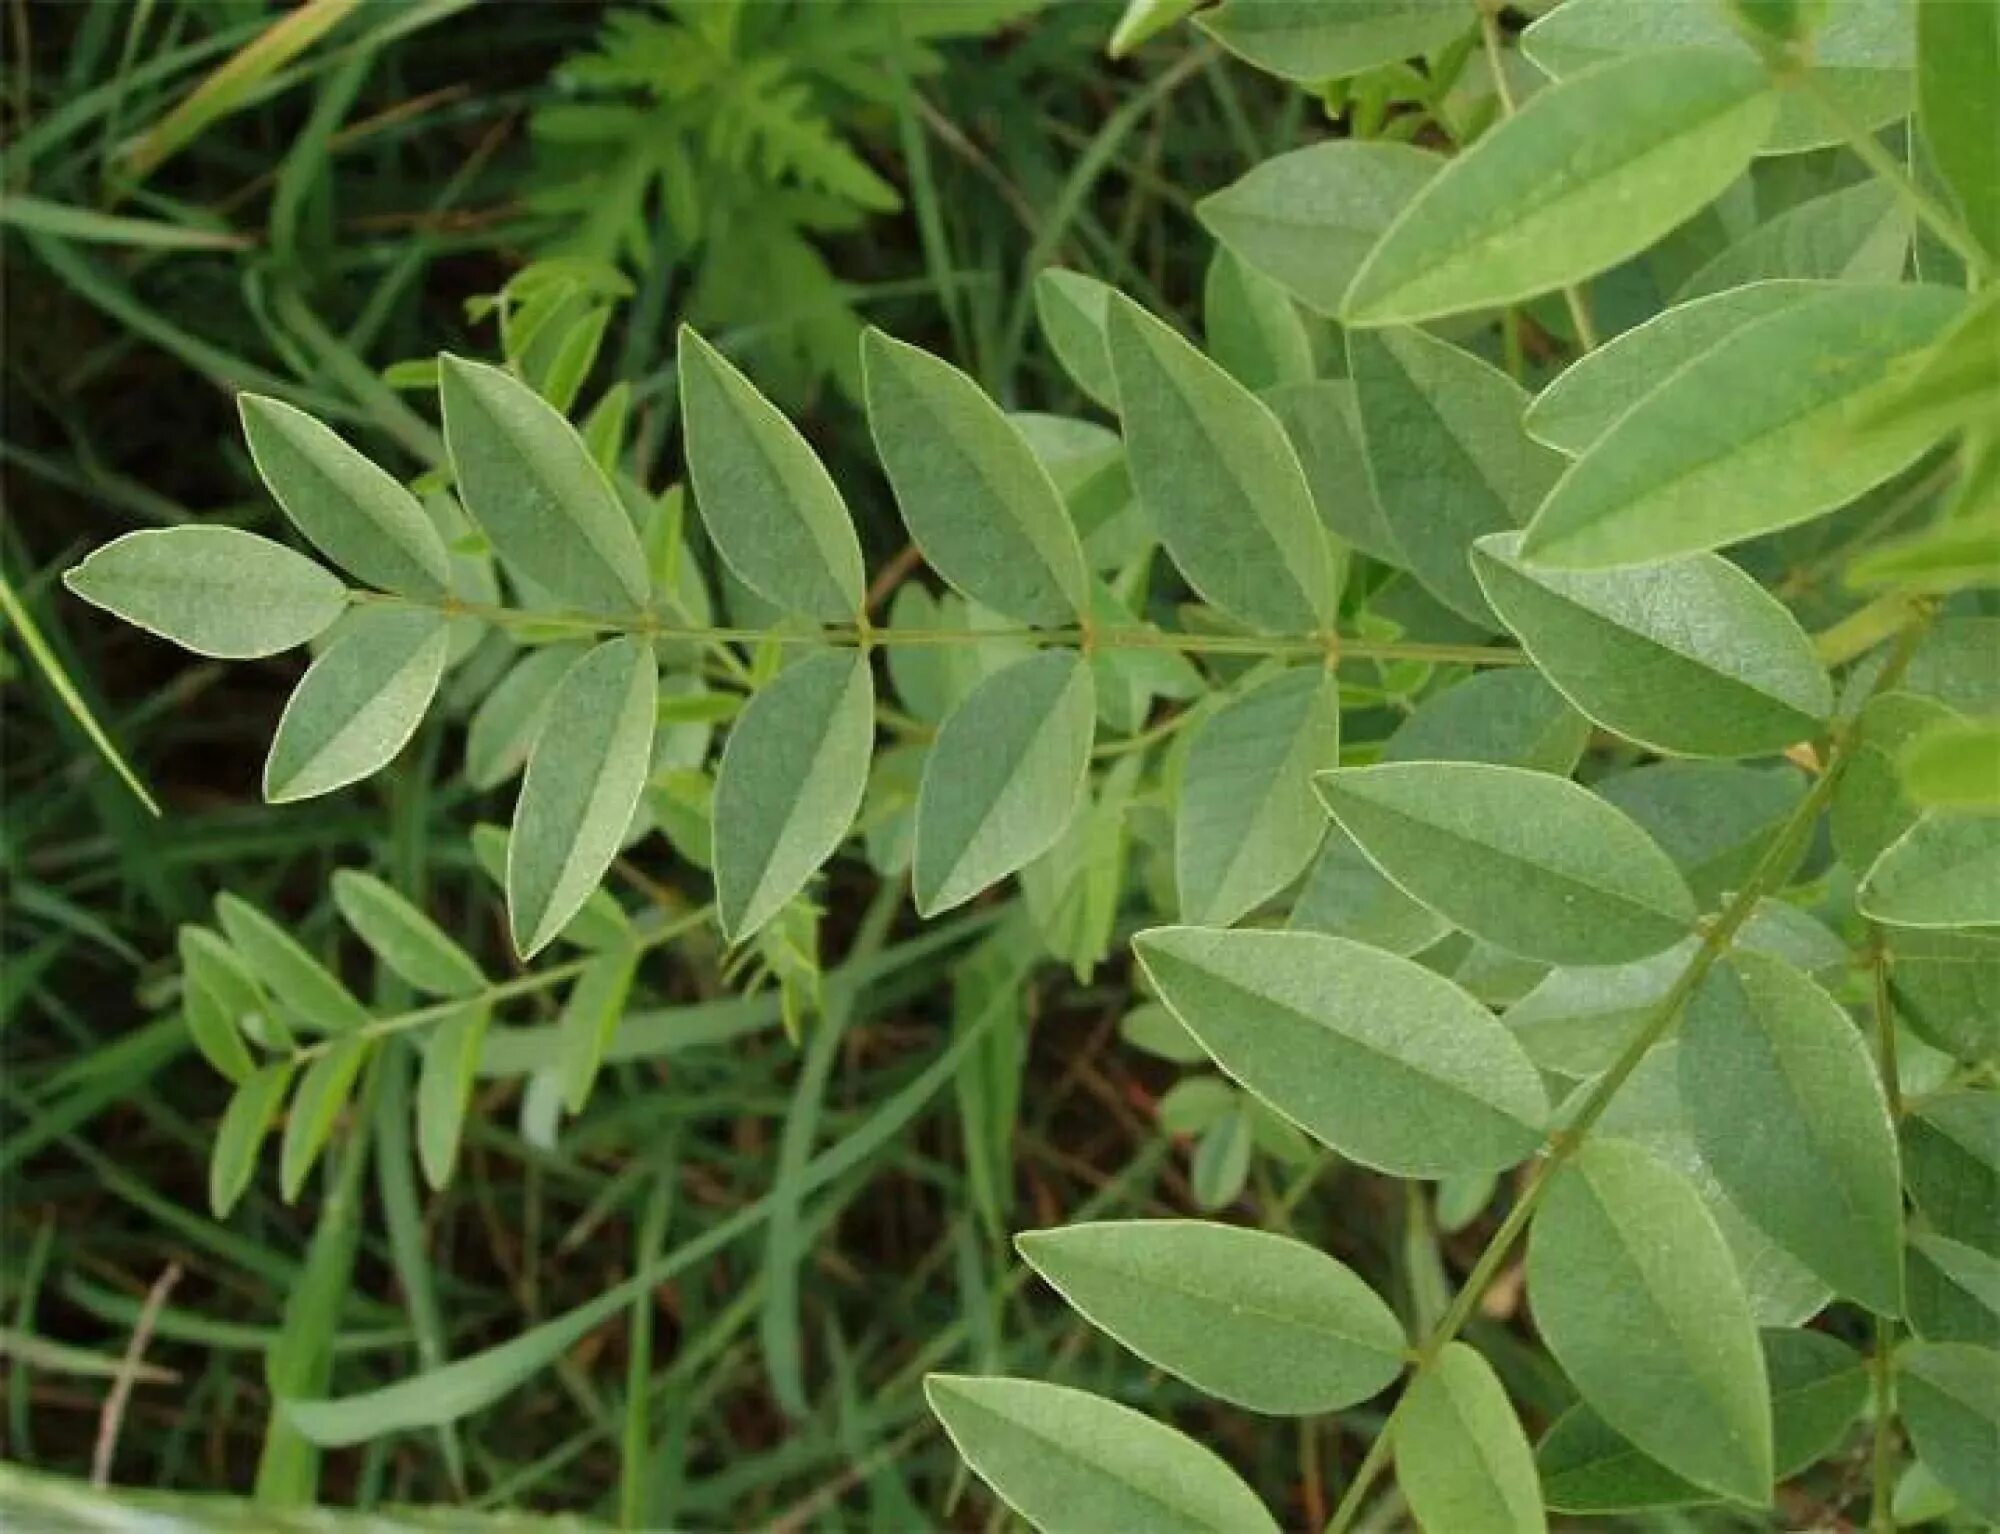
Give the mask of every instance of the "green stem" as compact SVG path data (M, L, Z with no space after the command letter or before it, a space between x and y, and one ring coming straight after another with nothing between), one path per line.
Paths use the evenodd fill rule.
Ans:
M1285 635L1180 633L1148 628L1113 629L1101 628L890 629L847 625L791 630L676 623L646 613L625 617L527 611L453 599L437 602L356 589L349 596L360 603L418 607L453 616L471 616L497 625L554 633L622 633L707 644L840 645L854 647L925 646L961 647L1001 643L1077 647L1089 650L1146 650L1255 656L1316 655L1340 661L1409 661L1435 664L1522 665L1526 657L1515 647L1372 640L1333 632Z
M482 1004L492 1006L550 989L577 977L596 960L593 954L488 987L482 991L369 1021L361 1027L295 1050L291 1058L300 1067L337 1046L356 1039L373 1041L441 1021L460 1012L469 1005ZM715 907L707 904L659 927L635 934L633 942L635 952L643 952L671 941L712 920Z
M1575 1155L1640 1062L1674 1023L1685 1003L1713 967L1762 898L1780 885L1804 837L1810 833L1850 761L1857 734L1851 717L1836 729L1826 757L1826 768L1771 842L1745 883L1704 933L1696 952L1608 1070L1597 1078L1569 1122L1550 1131L1524 1190L1485 1247L1442 1319L1414 1350L1412 1376L1429 1368L1461 1331L1528 1226L1555 1175ZM1391 1458L1395 1424L1411 1394L1406 1387L1364 1458L1326 1529L1326 1534L1348 1534L1368 1492ZM1870 690L1876 693L1892 686L1902 673L1925 626L1920 615L1903 633L1897 652Z

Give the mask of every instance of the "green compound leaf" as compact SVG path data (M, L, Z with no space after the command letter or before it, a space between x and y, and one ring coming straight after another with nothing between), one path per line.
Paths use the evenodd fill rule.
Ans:
M1529 438L1519 426L1529 398L1511 379L1487 363L1418 329L1349 332L1348 352L1370 484L1404 564L1435 595L1459 614L1490 627L1494 617L1468 562L1475 539L1523 526L1555 483L1564 467L1560 456Z
M1471 565L1490 603L1545 676L1583 713L1607 729L1659 751L1695 756L1736 757L1773 753L1819 732L1833 709L1833 686L1806 633L1781 603L1727 559L1708 553L1622 570L1565 571L1524 563L1519 559L1520 535L1508 533L1480 540Z
M1547 1100L1538 1075L1517 1042L1482 1005L1450 981L1413 962L1340 938L1298 932L1222 931L1177 927L1153 929L1134 938L1134 949L1160 997L1228 1074L1308 1132L1357 1162L1404 1176L1427 1177L1502 1169L1533 1153L1547 1118Z
M1681 304L1775 279L1814 279L1860 283L1893 283L1899 281L1908 255L1911 233L1910 214L1896 190L1885 182L1870 180L1788 207L1732 243L1686 279L1674 297Z
M379 878L352 868L335 871L331 883L333 899L343 918L391 971L413 988L428 995L454 998L470 996L484 989L488 982L476 962L426 915Z
M623 839L647 776L655 722L658 676L652 648L640 637L627 637L599 644L572 668L557 689L531 755L508 843L505 881L512 939L524 960L540 950L560 932L594 890Z
M360 580L385 590L419 598L443 597L450 587L450 561L443 541L416 498L397 481L312 416L284 402L252 394L238 396L246 442L260 477L295 526L322 552Z
M1165 325L1121 297L1111 307L1106 325L1135 487L1173 561L1204 600L1248 625L1277 632L1304 633L1330 625L1335 607L1334 556L1319 520L1303 471L1279 421L1259 400Z
M1677 372L1623 416L1573 465L1537 513L1518 552L1523 559L1578 569L1642 563L1716 547L1809 520L1849 501L1901 469L1932 443L1935 435L1921 419L1862 432L1861 423L1896 386L1898 369L1944 331L1962 308L1963 296L1937 287L1838 287L1757 320Z
M1261 69L1313 87L1444 47L1469 30L1474 20L1457 0L1345 0L1333 7L1321 0L1231 0L1199 17L1198 25L1230 51Z
M982 681L945 721L926 761L916 811L913 879L917 909L927 917L959 905L1045 852L1062 834L1083 798L1095 724L1095 695L1090 668L1076 652L1054 648L1018 662Z
M1394 1442L1397 1479L1421 1528L1439 1534L1476 1530L1499 1534L1536 1534L1546 1528L1534 1457L1503 1385L1485 1360L1469 1346L1454 1341L1412 1382L1397 1419Z
M750 702L730 731L716 782L714 806L714 866L720 923L729 940L740 943L770 920L801 888L847 835L862 801L874 739L874 690L866 658L857 651L829 650L810 655L784 670Z
M445 437L464 506L506 561L562 601L593 612L623 613L644 607L648 597L647 562L632 523L577 430L526 384L500 368L447 355L440 359L440 383Z
M1195 1441L1124 1406L1078 1390L1026 1380L933 1374L925 1377L926 1398L962 1457L1014 1510L1044 1534L1086 1530L1145 1530L1152 1534L1276 1534L1278 1527L1247 1485L1218 1457Z
M1711 970L1689 1002L1682 1025L1679 1070L1681 1096L1698 1149L1734 1203L1777 1242L1841 1294L1885 1316L1901 1314L1902 1195L1894 1126L1867 1045L1837 1001L1781 960L1738 950Z
M1341 1409L1379 1393L1401 1372L1407 1345L1402 1327L1386 1304L1349 1268L1297 1240L1199 1220L1101 1221L1024 1233L1015 1239L1023 1258L1087 1319L1144 1358L1212 1395L1249 1409L1281 1415L1309 1415Z
M1333 815L1384 873L1413 896L1466 931L1522 955L1558 964L1614 964L1647 957L1681 940L1694 923L1696 905L1680 874L1656 844L1628 817L1586 789L1557 776L1484 763L1407 762L1321 773L1315 783Z
M1643 1452L1700 1487L1759 1506L1769 1505L1773 1478L1773 1430L1767 1376L1750 1310L1728 1248L1696 1192L1683 1178L1640 1148L1617 1140L1588 1143L1554 1177L1531 1229L1527 1262L1529 1298L1545 1341L1582 1396L1602 1418Z
M263 793L268 803L286 803L324 794L368 777L390 763L412 737L433 700L445 668L449 639L445 617L424 609L368 608L347 613L335 630L330 644L307 671L285 706L264 766Z
M1181 914L1193 923L1229 925L1293 881L1313 858L1326 822L1311 785L1314 772L1338 762L1339 714L1337 687L1331 675L1316 669L1297 669L1275 675L1230 700L1198 727L1189 748L1177 809L1175 863Z
M1624 332L1574 362L1535 397L1522 422L1531 436L1574 457L1586 451L1634 404L1686 364L1714 349L1747 325L1828 290L1824 283L1796 280L1759 281L1677 305Z
M697 506L723 560L749 587L783 609L828 622L851 621L864 605L865 575L861 552L844 502L822 463L797 429L734 366L689 327L682 326L679 339L679 369L687 462Z
M1778 104L1758 63L1699 50L1677 50L1616 61L1545 89L1450 164L1420 192L1363 263L1342 303L1342 318L1352 325L1407 323L1526 299L1594 275L1642 251L1716 197L1745 169L1768 133Z
M2000 816L1932 809L1883 852L1864 877L1855 899L1862 913L1888 926L1928 929L2000 925Z
M341 582L314 561L270 540L228 527L180 526L128 533L100 547L64 575L64 583L75 595L141 628L201 655L222 659L248 659L276 654L311 640L343 614L348 592Z
M1083 554L1062 497L1022 433L970 378L946 362L872 329L864 336L862 356L870 429L906 524L929 564L967 596L1021 622L1050 626L1073 623L1089 609L1089 584Z
M2000 1351L1959 1343L1920 1343L1897 1352L1898 1394L1920 1460L1979 1518L2000 1522L2000 1457L1993 1449L2000 1436Z
M1392 142L1343 139L1324 142L1262 160L1240 179L1196 204L1196 213L1210 233L1251 268L1276 282L1320 315L1335 315L1356 271L1387 228L1446 162L1430 151Z

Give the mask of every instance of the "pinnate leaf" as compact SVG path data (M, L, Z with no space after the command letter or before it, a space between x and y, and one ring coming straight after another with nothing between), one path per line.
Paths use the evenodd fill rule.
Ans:
M872 330L862 344L870 430L911 534L933 568L971 599L1026 623L1054 626L1074 622L1089 609L1088 576L1074 527L1055 485L1020 431L971 379L945 361Z
M445 668L449 639L445 617L430 610L386 607L355 610L341 619L326 650L314 661L286 704L265 763L262 792L269 803L286 803L323 794L368 777L392 761L412 737L434 698Z
M852 621L864 602L865 574L861 552L844 501L819 459L796 428L731 363L690 328L681 327L679 359L686 451L696 502L721 557L746 584L779 607L827 622Z
M229 527L187 525L128 533L99 548L64 575L65 586L88 602L197 654L223 659L257 658L282 652L314 638L340 617L348 600L345 586L316 562L268 539Z
M629 637L603 642L577 662L559 685L532 753L507 846L506 885L511 930L516 949L524 958L532 956L563 930L595 888L623 840L648 773L659 679L651 647L641 638Z
M1590 1406L1644 1453L1697 1485L1760 1507L1770 1501L1774 1451L1767 1376L1750 1310L1728 1249L1694 1189L1668 1167L1634 1145L1610 1140L1588 1143L1553 1178L1531 1229L1528 1258L1528 1295L1545 1342Z
M282 401L247 393L238 399L247 444L259 474L295 526L321 551L360 580L382 589L417 598L443 597L451 585L450 561L444 543L416 498L387 473L312 416Z
M1060 837L1082 800L1094 730L1094 690L1089 666L1073 651L1051 648L984 679L946 720L927 758L916 810L913 880L918 911L928 917L962 903L1046 851Z
M807 657L784 670L755 697L731 729L716 782L714 864L720 922L733 942L749 937L792 899L851 829L865 789L874 735L873 687L867 661L859 652L827 650Z
M1095 1222L1024 1233L1015 1240L1024 1258L1084 1316L1144 1358L1219 1398L1262 1412L1303 1416L1337 1410L1378 1393L1402 1371L1406 1340L1401 1326L1385 1303L1349 1268L1303 1243L1269 1233L1202 1221L1165 1219Z
M1412 323L1452 313L1520 301L1594 275L1643 250L1708 203L1745 170L1769 131L1778 104L1758 63L1699 50L1677 50L1616 61L1545 89L1450 164L1420 192L1367 258L1345 296L1341 315L1351 325Z
M1533 1153L1547 1116L1547 1102L1539 1077L1518 1044L1486 1009L1452 982L1415 963L1344 939L1314 934L1171 927L1141 933L1133 947L1160 997L1226 1072L1309 1133L1358 1162L1404 1176L1431 1177L1504 1168Z
M562 601L593 612L623 613L645 606L648 594L647 564L633 524L579 433L526 383L500 368L447 355L440 360L440 382L445 436L458 488L467 510L504 560Z
M1316 786L1337 820L1392 880L1459 927L1513 952L1557 964L1613 964L1646 957L1682 939L1697 915L1692 895L1666 855L1629 818L1589 791L1556 775L1474 763L1406 762L1321 773Z
M1046 1534L1075 1530L1143 1529L1161 1534L1276 1534L1277 1526L1249 1488L1220 1458L1188 1437L1129 1408L1079 1390L1027 1380L936 1375L925 1378L926 1398L962 1457L1021 1516Z

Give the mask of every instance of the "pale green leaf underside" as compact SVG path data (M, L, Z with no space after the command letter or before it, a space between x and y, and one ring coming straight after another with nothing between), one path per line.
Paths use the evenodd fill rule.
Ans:
M1856 901L1862 913L1890 926L1914 928L1974 927L2000 924L2000 814L1931 810L1884 851L1864 877Z
M1867 1045L1837 1002L1781 960L1740 950L1710 972L1689 1003L1681 1031L1678 1081L1695 1143L1731 1199L1762 1229L1839 1293L1887 1316L1902 1311L1902 1203L1895 1133Z
M730 730L716 782L714 860L719 915L724 932L738 943L761 927L798 891L846 836L863 797L874 738L873 686L867 660L860 652L827 650L805 658L784 670L752 700Z
M1395 1426L1395 1461L1398 1481L1421 1528L1429 1534L1538 1534L1547 1527L1533 1454L1504 1388L1485 1360L1469 1346L1453 1341L1411 1385Z
M1534 398L1522 422L1531 436L1574 457L1590 448L1621 416L1683 366L1716 347L1746 325L1826 291L1826 284L1800 280L1757 281L1673 306L1578 358Z
M1963 306L1963 296L1942 288L1837 287L1758 320L1676 372L1601 436L1555 487L1531 523L1519 553L1529 561L1584 568L1641 563L1720 546L1811 519L1852 499L1912 461L1934 438L1921 421L1862 432L1862 421L1894 385L1898 366L1942 333Z
M624 613L644 606L649 592L645 556L631 521L576 429L518 378L502 369L446 355L440 359L440 385L445 436L461 499L503 559L562 601L593 612Z
M1134 949L1164 1002L1226 1072L1304 1129L1356 1161L1404 1176L1440 1177L1453 1172L1498 1170L1533 1153L1548 1112L1541 1081L1518 1044L1486 1009L1450 981L1410 961L1347 940L1314 934L1175 928L1154 929L1135 938Z
M1545 89L1450 164L1421 191L1364 262L1344 300L1341 313L1349 324L1413 323L1442 315L1523 300L1596 274L1639 252L1707 204L1744 170L1768 133L1778 104L1758 63L1702 50L1680 50L1615 61Z
M1261 69L1313 86L1445 47L1474 24L1460 0L1345 0L1333 7L1320 0L1231 0L1200 17L1199 26L1232 52Z
M444 616L431 610L372 607L352 611L341 620L327 649L313 662L288 701L272 741L263 774L263 792L267 802L284 803L323 794L365 778L388 764L411 738L434 697L445 666L449 638Z
M681 327L679 359L686 456L697 505L722 558L749 587L784 609L829 622L851 621L862 607L865 590L864 562L845 504L826 470L798 430L733 365L689 327Z
M1263 159L1241 178L1195 205L1204 227L1248 265L1286 288L1295 298L1322 315L1335 315L1356 271L1391 223L1446 162L1433 152L1393 142L1338 139Z
M63 576L71 592L128 622L201 655L222 659L249 659L275 654L311 640L340 617L348 601L345 586L316 562L282 545L235 528L188 525L128 533L102 546Z

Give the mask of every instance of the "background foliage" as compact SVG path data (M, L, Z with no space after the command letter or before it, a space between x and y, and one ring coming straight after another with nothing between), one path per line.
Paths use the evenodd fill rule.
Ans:
M257 1498L256 1527L313 1503L695 1527L980 1525L1007 1516L957 1459L1044 1525L1542 1527L1544 1507L1667 1528L1922 1522L1992 1515L1994 794L1993 170L1976 74L1991 7L1785 6L1658 10L1236 0L1188 25L1179 6L841 3L264 9L192 3L18 12L8 140L6 1071L8 1500L22 1518L68 1518L87 1480ZM342 583L296 553L286 523L377 595L343 616ZM198 651L192 659L61 594L74 591Z

